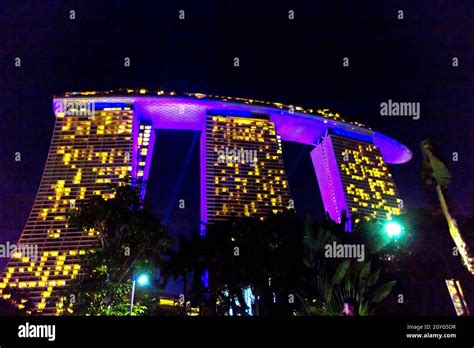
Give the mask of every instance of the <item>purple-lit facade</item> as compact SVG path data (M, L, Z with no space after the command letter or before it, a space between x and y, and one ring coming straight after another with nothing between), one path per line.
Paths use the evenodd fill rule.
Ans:
M48 159L35 203L19 244L39 244L40 259L33 261L20 254L11 259L0 281L0 294L7 299L12 288L21 288L23 296L29 299L34 308L32 312L47 314L61 314L65 310L54 294L57 288L66 285L68 279L80 273L80 255L93 245L94 234L83 237L80 232L67 225L65 217L71 205L77 206L94 195L113 198L109 184L118 182L127 175L147 181L150 170L156 129L201 131L200 143L201 177L201 229L209 220L209 207L213 198L207 189L208 170L206 127L209 127L209 115L232 118L255 120L263 116L266 120L264 126L270 129L271 136L267 138L316 146L311 155L326 210L334 220L339 220L342 209L349 211L354 207L352 189L344 172L353 170L353 166L345 168L340 156L335 150L334 140L331 144L324 141L336 131L338 139L350 139L349 151L356 151L351 146L362 146L360 156L354 152L349 155L357 161L365 155L378 162L366 169L375 176L388 174L386 164L404 163L411 159L411 152L396 140L358 124L345 122L338 114L334 114L325 109L309 109L247 99L195 94L178 95L161 91L151 93L146 90L125 90L116 92L88 92L68 93L63 96L55 98L53 103L56 123ZM277 211L287 204L291 196L282 164L278 168L278 193L283 199L269 195L268 202L278 202L272 210ZM69 103L94 105L94 116L66 114L63 106ZM271 159L276 163L280 163L284 154L280 153ZM373 188L372 178L363 182ZM367 154L372 151L377 158ZM383 169L375 169L379 164ZM368 204L377 204L370 200Z
M206 118L209 113L252 118L252 115L267 115L269 119L274 125L277 133L281 140L316 146L311 155L321 191L325 208L334 220L339 221L343 209L350 214L347 204L346 195L340 178L333 176L333 182L330 188L325 175L317 175L325 165L321 157L316 154L320 152L318 144L331 130L336 129L344 137L373 144L379 150L385 164L397 164L404 163L410 160L412 155L409 149L394 139L356 123L345 122L338 114L334 114L325 109L311 110L296 106L288 106L278 103L272 103L238 98L209 96L201 94L191 94L182 96L164 95L156 96L131 96L130 99L121 97L106 97L103 101L131 102L134 106L134 114L137 119L150 121L154 129L186 130L201 131L200 153L201 159L201 218L202 228L208 222L206 188L206 144L205 140ZM331 173L339 173L338 163L329 161ZM147 170L143 178L147 180L151 159L150 151L147 160ZM333 203L334 198L338 203L336 207Z
M312 159L325 208L332 220L339 222L346 216L346 231L351 231L353 223L357 223L361 219L391 220L393 216L400 215L403 204L398 194L390 172L379 149L371 142L370 138L349 136L343 132L334 129L329 131L319 142L311 153Z

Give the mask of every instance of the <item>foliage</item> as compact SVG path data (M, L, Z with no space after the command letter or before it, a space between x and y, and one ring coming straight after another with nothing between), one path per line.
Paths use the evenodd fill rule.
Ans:
M423 158L421 169L421 174L424 186L434 188L434 186L439 185L443 190L447 188L451 180L451 175L448 169L444 163L439 157L436 147L430 139L426 139L420 143L420 146Z
M89 315L126 315L128 312L131 278L134 273L146 272L152 275L161 262L161 255L168 251L171 241L165 229L154 215L144 208L140 195L141 191L141 183L128 183L114 188L115 198L106 200L99 196L95 196L87 203L70 214L69 223L80 228L86 236L93 234L98 241L97 246L92 250L87 251L83 261L85 272L70 283L70 293L63 294L68 305L72 303L75 313ZM151 311L154 300L149 296L142 296L141 300L144 304L138 302L135 306L135 314L143 314L147 309Z
M374 270L373 263L378 260L381 252L388 247L389 243L381 234L375 233L377 229L376 223L367 224L350 234L341 232L340 226L330 221L323 222L318 226L313 226L311 220L307 219L305 225L305 240L306 254L305 263L308 274L308 283L306 289L302 289L298 295L302 313L308 315L340 315L344 300L348 298L354 298L359 305L358 315L369 315L374 313L376 306L382 302L391 292L396 282L392 281L380 284L380 278L382 271L381 265ZM360 243L367 246L369 253L364 261L360 262L355 259L331 259L324 257L324 246L333 243ZM370 255L374 260L366 259Z
M177 250L170 251L167 260L163 264L160 271L164 286L172 277L175 281L180 278L182 279L184 300L180 307L181 311L181 314L186 314L186 304L189 300L188 293L188 275L193 272L199 272L199 263L196 256L196 252L199 248L199 236L195 232L192 236L191 240L187 240L182 233L179 237L178 243L179 242Z
M194 275L192 301L202 304L206 302L206 306L201 306L202 312L208 315L227 314L231 308L235 315L247 315L250 308L246 306L243 295L245 289L250 289L256 299L252 309L252 313L269 314L280 312L291 312L287 300L290 289L294 289L297 281L301 280L302 258L302 232L300 224L294 212L273 214L263 221L257 218L232 218L227 221L221 221L208 225L204 237L193 235L190 241L180 240L180 249L170 259L164 269L167 276L178 276L191 271ZM208 274L208 289L204 288L201 279L204 274ZM272 301L275 293L277 300Z

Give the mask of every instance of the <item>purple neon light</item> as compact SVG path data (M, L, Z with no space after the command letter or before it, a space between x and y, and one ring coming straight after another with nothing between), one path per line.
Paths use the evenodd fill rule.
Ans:
M143 179L146 182L148 180L150 168L151 168L151 164L153 155L154 144L155 140L155 132L153 128L152 129L150 136L149 144L148 148L147 153L145 164Z
M288 111L271 106L270 107L217 100L199 99L188 97L151 97L147 96L115 97L81 97L76 99L93 99L97 102L122 102L133 103L135 113L139 119L150 119L153 123L153 128L184 130L205 130L204 122L207 111L213 109L260 113L269 115L283 141L291 141L308 145L314 145L323 134L330 128L342 128L367 135L372 135L375 144L380 150L386 163L391 164L405 163L411 159L412 155L409 149L397 141L380 133L364 128L314 115L310 115L297 112L292 113ZM52 105L56 114L59 109L55 106L56 98Z
M325 208L331 219L337 222L341 222L341 217L342 209L346 211L348 218L349 216L349 212L344 193L344 187L339 172L330 137L325 137L310 154L312 161ZM346 225L346 231L351 231L350 223Z
M140 123L134 112L134 114L132 128L133 143L132 146L132 178L137 178L138 154L138 143L139 127L139 123ZM147 157L147 162L148 160L148 155Z
M207 218L207 197L206 192L207 194L206 173L206 136L205 125L203 129L205 130L201 131L200 142L200 187L201 209L201 223L200 230L201 236L204 236L208 219Z
M153 129L165 129L201 131L200 145L201 221L201 234L205 233L205 225L207 221L206 176L206 138L205 134L207 113L211 110L219 110L223 115L227 109L231 112L267 114L275 125L276 130L283 141L290 141L308 145L315 145L324 134L331 128L335 128L360 134L373 139L374 144L379 148L386 163L393 164L404 163L410 160L412 156L410 150L396 140L377 132L364 128L314 115L288 111L272 106L266 106L229 102L223 100L199 99L191 97L163 97L137 96L97 97L91 96L70 99L93 100L98 103L103 102L124 102L133 105L134 114L133 131L132 177L137 177L137 146L138 126L140 120L151 120ZM311 152L311 156L326 209L333 220L340 221L340 213L344 209L349 213L344 196L342 183L338 172L337 165L329 140ZM144 180L148 178L152 157L155 132L151 133L144 172ZM56 115L61 111L61 98L53 100L53 109ZM321 161L322 156L326 156L326 161Z

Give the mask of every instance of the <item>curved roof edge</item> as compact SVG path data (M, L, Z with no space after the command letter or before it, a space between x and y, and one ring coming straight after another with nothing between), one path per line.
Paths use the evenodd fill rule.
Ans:
M407 162L412 158L412 153L407 147L391 137L370 129L359 123L344 121L339 115L325 111L328 109L318 110L314 113L303 112L300 107L287 106L277 103L263 103L240 98L218 97L209 97L201 94L183 95L170 94L148 95L137 95L133 93L125 95L96 94L95 92L81 92L81 94L67 94L54 98L53 107L55 115L63 109L64 103L61 99L76 100L83 102L93 100L97 103L127 103L134 104L135 114L140 118L148 118L152 120L155 128L193 130L202 130L205 122L203 117L209 110L227 112L232 111L238 115L267 114L274 123L278 133L284 141L290 141L314 146L329 130L337 130L341 135L366 141L369 137L381 151L385 161L390 164L399 164ZM184 115L181 109L183 104L187 109Z

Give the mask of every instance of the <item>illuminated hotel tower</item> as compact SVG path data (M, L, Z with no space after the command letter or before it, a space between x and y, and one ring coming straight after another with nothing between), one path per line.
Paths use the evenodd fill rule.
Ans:
M218 115L207 115L205 142L206 161L201 164L206 172L205 176L206 180L205 187L207 207L207 221L211 222L227 219L232 216L237 217L253 216L264 218L270 214L280 212L292 205L290 201L290 193L283 163L281 141L277 134L273 123L263 116L249 118Z
M344 210L347 217L353 216L356 223L361 218L390 220L393 215L399 215L401 211L401 201L397 193L392 177L379 149L374 145L369 137L358 136L356 140L353 136L336 130L328 133L318 144L311 154L324 204L326 210L332 219L339 222ZM351 230L352 222L348 221L346 229Z
M95 112L90 116L78 109L70 109L68 114L63 111L57 111L54 131L44 172L34 204L19 241L17 245L38 245L38 254L36 259L18 253L11 258L5 270L0 283L0 291L5 293L4 298L9 298L13 293L17 295L20 308L32 306L36 310L51 314L62 312L61 303L58 307L57 299L50 301L53 290L65 285L66 281L80 272L79 256L95 244L97 239L93 232L86 233L68 226L67 215L70 209L91 197L97 195L107 198L113 198L111 187L131 172L132 135L133 113L130 105L124 103L111 105L107 103L95 103ZM5 292L7 284L9 289Z
M113 187L128 175L147 181L151 165L155 129L200 131L200 157L201 229L208 223L235 216L252 216L263 218L272 212L278 212L293 206L283 163L281 141L295 142L315 147L311 154L325 208L334 220L340 221L342 210L367 217L386 218L399 213L398 198L387 164L405 163L411 159L411 151L398 141L355 122L346 122L340 116L325 109L306 109L302 107L240 98L224 97L195 93L178 95L172 92L124 89L116 91L96 92L70 92L54 99L53 106L56 119L47 161L35 201L18 243L19 246L37 246L39 255L28 255L21 250L12 256L0 279L0 296L12 300L27 313L60 314L66 310L59 299L58 290L65 287L70 279L83 273L81 266L81 255L98 243L94 231L81 231L68 225L67 216L70 210L78 207L94 195L113 199Z

